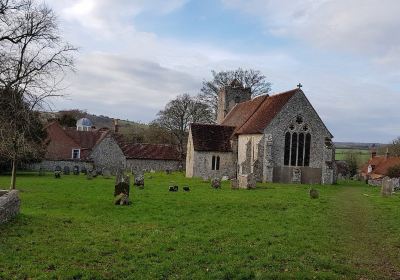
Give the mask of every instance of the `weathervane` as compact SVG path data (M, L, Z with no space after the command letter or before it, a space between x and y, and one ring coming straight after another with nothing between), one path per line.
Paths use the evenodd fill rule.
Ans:
M300 90L302 88L300 87L304 87L303 86L300 82L297 86Z

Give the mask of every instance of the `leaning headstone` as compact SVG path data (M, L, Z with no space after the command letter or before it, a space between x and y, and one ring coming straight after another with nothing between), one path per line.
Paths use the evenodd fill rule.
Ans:
M144 176L142 175L137 175L136 177L135 175L134 181L134 185L139 187L144 188Z
M183 186L183 191L188 192L190 191L190 187L188 186Z
M81 172L82 174L87 175L87 171L86 167L82 167Z
M121 171L117 173L115 185L114 194L115 200L115 204L122 205L129 205L129 200L130 184L130 180L129 176L125 176Z
M167 175L171 175L172 174L172 170L170 169L166 169L165 171Z
M38 173L39 176L45 176L45 172L43 167L40 167Z
M310 198L314 199L318 199L319 198L319 194L318 190L317 190L313 188L309 191Z
M392 181L389 177L385 177L382 181L381 191L381 195L384 196L391 196L393 194L394 190L394 185Z
M79 175L80 172L79 167L80 166L74 166L73 169L73 174L75 175Z
M64 166L64 167L63 171L64 175L70 175L70 170L69 166Z
M214 178L211 182L211 184L212 188L217 189L221 188L221 180L218 178Z
M56 179L60 179L61 177L61 171L54 171L54 176Z
M103 178L107 179L111 178L111 171L108 169L103 169L102 173L103 177Z

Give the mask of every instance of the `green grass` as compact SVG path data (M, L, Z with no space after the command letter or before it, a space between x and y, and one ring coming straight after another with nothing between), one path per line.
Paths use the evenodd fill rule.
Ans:
M336 151L335 156L336 160L345 160L348 153L353 152L357 153L360 162L358 163L361 165L367 162L370 158L370 152L369 150L361 149L336 149Z
M316 279L391 279L400 277L400 196L381 198L378 190L352 181L334 186L317 186L321 198L312 201L308 195L309 186L270 184L260 184L256 190L231 190L226 181L220 191L211 189L209 183L186 179L180 174L167 175L159 174L146 175L145 190L132 189L131 197L133 204L127 207L113 205L113 180L100 178L88 181L84 176L63 176L60 181L49 175L45 177L24 174L17 179L22 199L22 213L9 223L0 226L0 279ZM180 185L187 184L191 187L190 193L169 193L168 188L172 180ZM7 186L9 178L2 176L0 180L0 186Z

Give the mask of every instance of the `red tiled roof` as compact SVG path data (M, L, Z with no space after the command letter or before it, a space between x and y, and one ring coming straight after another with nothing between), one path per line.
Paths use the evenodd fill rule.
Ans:
M270 96L267 95L258 97L250 101L237 104L228 114L222 123L222 125L236 126L235 134L256 134L263 133L263 131L267 126L281 110L294 94L301 91L299 88L286 92Z
M368 170L368 166L370 165L374 166L372 173L373 174L385 176L387 173L389 168L398 165L400 165L400 157L390 157L386 158L385 156L376 156L372 158L361 168L362 173L367 174Z
M202 124L191 124L191 130L193 142L194 150L197 151L211 151L228 152L232 151L230 139L236 127L220 125Z
M47 149L45 157L48 160L72 160L72 149L80 149L81 151L80 160L88 160L88 155L89 157L91 151L97 143L98 143L107 135L108 131L106 130L80 131L76 131L76 129L68 128L64 129L57 122L53 122L44 127L47 131L48 137L47 141L48 143Z

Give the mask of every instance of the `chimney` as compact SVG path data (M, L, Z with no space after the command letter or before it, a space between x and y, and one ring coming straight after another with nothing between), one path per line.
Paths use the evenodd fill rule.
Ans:
M385 159L388 159L390 157L389 148L388 147L386 148Z
M114 131L116 133L120 132L119 131L119 125L118 121L120 120L117 119L113 119Z
M374 143L371 148L371 158L372 158L376 157L377 153L376 148Z

